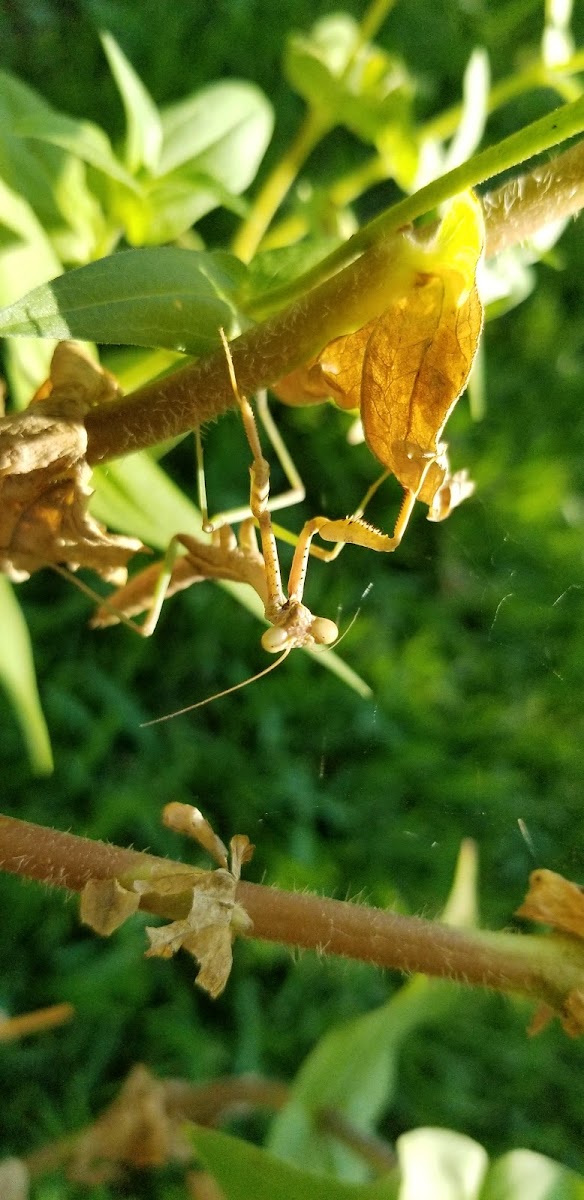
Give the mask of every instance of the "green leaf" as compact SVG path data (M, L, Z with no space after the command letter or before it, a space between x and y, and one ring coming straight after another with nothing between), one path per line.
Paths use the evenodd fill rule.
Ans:
M6 578L0 574L0 680L10 697L25 740L32 769L36 774L49 774L54 770L49 736L38 693L31 646L28 629L12 587Z
M529 1150L517 1149L501 1157L490 1166L483 1187L480 1192L479 1200L550 1200L584 1200L584 1179L561 1165L542 1155Z
M204 1165L219 1185L227 1200L317 1200L397 1200L397 1185L394 1173L373 1183L357 1186L342 1182L332 1177L321 1177L284 1163L263 1149L221 1132L192 1125L190 1129L190 1137Z
M333 1028L324 1036L303 1064L293 1084L291 1100L273 1121L268 1143L271 1150L287 1161L298 1163L310 1162L313 1170L359 1180L363 1178L365 1170L362 1160L319 1129L318 1114L322 1108L332 1108L341 1113L358 1129L366 1133L372 1133L379 1118L390 1102L394 1087L397 1056L404 1039L410 1030L438 1012L451 995L448 985L418 977L398 991L389 1001L378 1009Z
M238 259L224 253L204 253L169 247L123 251L70 272L35 290L0 313L0 335L12 337L32 336L62 339L73 338L106 343L161 347L201 355L218 345L218 328L223 327L229 338L239 324L237 310L229 298L241 284L244 269Z
M159 111L147 90L111 34L105 30L100 35L103 48L123 102L126 118L126 133L125 156L127 168L133 175L143 167L154 173L158 165L162 139L162 131Z
M317 1116L323 1107L342 1113L353 1126L367 1134L373 1134L378 1120L391 1101L395 1081L397 1056L408 1033L449 1004L452 990L448 983L417 976L405 985L380 1008L334 1028L325 1035L305 1061L293 1084L291 1102L274 1118L269 1139L270 1148L287 1160L299 1163L310 1161L313 1170L327 1171L350 1179L362 1179L365 1173L363 1162L343 1146L321 1133ZM477 856L475 844L467 838L461 845L452 885L442 916L444 922L461 927L471 927L476 924L477 894Z
M41 131L50 131L56 126L85 127L85 123L72 121L53 110L44 100L6 73L0 72L0 173L9 187L30 204L45 232L62 260L77 263L96 257L102 244L111 244L112 236L108 231L101 206L87 185L84 163L77 155L79 148L75 140L67 137L43 140ZM38 137L19 136L17 130L33 134L38 130ZM87 124L88 128L97 130L98 137L105 138L98 128ZM118 174L123 173L123 168L118 163Z
M100 127L89 121L79 120L48 108L44 111L22 118L15 123L13 134L23 138L37 139L55 146L74 155L109 177L117 180L138 193L140 188L133 178L116 157L106 134Z
M249 264L249 273L245 288L246 296L252 297L261 294L267 289L287 283L298 277L324 259L341 242L339 237L321 235L317 237L306 238L292 245L258 252Z
M125 191L117 194L114 201L114 211L123 226L127 240L134 246L159 244L175 240L205 215L217 207L222 206L241 215L246 211L245 205L225 190L220 183L203 175L191 175L187 172L183 177L178 171L171 175L145 182L143 193L138 197Z
M22 289L32 287L61 271L60 264L43 229L29 205L0 179L0 209L5 224L18 235L18 240L4 245L0 252L0 303L9 305ZM48 375L54 344L40 343L35 335L31 339L7 343L4 349L6 371L8 378L12 403L20 408L27 403L35 390Z
M466 1136L450 1130L429 1128L413 1130L398 1139L396 1147L402 1178L398 1200L420 1200L427 1197L433 1200L479 1200L481 1186L485 1177L488 1163L487 1153L479 1144ZM532 1200L531 1193L525 1192L522 1200Z
M63 151L53 146L39 142L30 143L14 135L14 130L19 120L28 118L42 120L52 112L51 108L43 99L6 72L0 72L0 174L5 184L30 204L44 229L49 233L63 220L56 194L65 158Z
M221 184L226 191L236 195L246 190L253 180L270 140L273 128L273 109L263 92L252 84L242 81L233 80L214 83L162 112L163 142L158 171L159 175L166 175L188 164L190 170L198 175L205 175Z
M324 18L316 23L309 37L295 35L289 41L285 58L285 72L292 87L301 94L314 111L321 114L324 126L344 125L365 141L375 143L381 134L393 125L409 125L413 87L405 67L399 60L371 43L359 47L359 25L345 13Z

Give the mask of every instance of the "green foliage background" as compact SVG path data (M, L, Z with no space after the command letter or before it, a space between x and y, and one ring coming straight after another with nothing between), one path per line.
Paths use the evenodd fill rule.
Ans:
M264 682L187 717L145 730L140 722L223 688L260 668L259 627L220 589L204 585L167 604L153 641L145 644L122 629L98 635L87 630L87 602L55 576L43 572L18 590L34 636L37 668L57 765L52 778L32 778L11 708L0 695L3 811L78 833L182 856L186 847L159 827L159 810L169 799L198 803L224 837L245 831L259 847L247 877L436 914L446 896L461 837L475 837L480 849L482 917L492 927L509 923L535 863L581 879L584 866L581 782L584 765L583 485L584 241L578 222L567 230L528 301L486 330L487 408L483 420L474 423L464 401L448 429L456 465L469 465L478 491L444 526L427 525L418 512L399 553L389 561L349 547L334 566L312 565L307 598L312 608L347 622L360 610L341 652L373 688L374 700L362 701L311 659L298 653ZM290 1080L321 1034L336 1021L378 1005L400 981L368 969L253 943L238 945L232 981L216 1004L193 989L191 961L145 962L139 919L104 943L78 926L75 905L39 887L0 877L0 1005L15 1013L66 998L78 1008L74 1025L0 1050L5 1101L1 1152L21 1153L84 1123L108 1101L131 1064L142 1060L156 1071L197 1079L249 1070ZM257 81L276 105L278 125L267 166L290 137L302 110L280 76L284 34L331 10L325 2L237 0L216 4L23 2L0 13L2 61L58 107L121 132L121 111L94 30L109 27L158 102L169 102L213 78L239 76ZM584 1050L553 1027L533 1041L526 1039L527 1005L452 988L449 1005L403 1046L395 1097L381 1129L389 1139L414 1126L438 1124L466 1132L495 1153L526 1145L583 1171L581 1095ZM378 40L404 57L421 82L417 111L428 116L458 99L462 72L474 45L486 45L497 78L512 71L542 20L541 5L400 1ZM304 513L349 511L372 477L368 450L345 445L346 418L329 408L276 413L309 491ZM237 418L227 417L207 434L210 494L222 508L246 492L247 466ZM550 109L552 94L539 92L499 111L488 127L493 139ZM359 153L349 135L337 131L309 166L321 181ZM168 460L185 488L194 488L190 452L186 442ZM209 245L225 239L235 219L222 213L201 224ZM387 488L370 516L390 528L399 495ZM381 188L362 210L389 203L392 189ZM150 1196L154 1183L142 1179L127 1194ZM584 13L575 17L576 42L584 43ZM520 833L519 820L528 828L534 853Z

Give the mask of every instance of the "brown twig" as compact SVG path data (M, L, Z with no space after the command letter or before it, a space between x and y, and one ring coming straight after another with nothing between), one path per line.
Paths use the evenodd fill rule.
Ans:
M383 305L383 279L391 269L391 243L381 242L365 252L360 258L286 308L242 334L230 344L235 370L242 393L250 394L274 382L314 356L329 341L377 315ZM123 456L181 434L222 414L235 404L223 352L217 352L141 388L122 401L93 409L86 419L89 463L94 464ZM494 255L525 239L550 222L576 214L584 204L584 140L570 149L483 197L487 234L487 256Z
M573 1015L573 998L584 994L584 947L579 939L569 937L520 935L454 928L445 924L306 894L296 894L257 884L239 882L236 897L253 922L253 937L335 954L406 972L417 972L507 992L516 992L535 998L570 1018L564 1023L569 1032L580 1032ZM168 897L148 890L140 906L172 920L186 916L192 900L192 888L201 872L189 865L43 828L5 815L0 818L0 869L79 892L89 880L116 878L128 887L136 878L154 884L157 878L181 873L185 875L185 891Z

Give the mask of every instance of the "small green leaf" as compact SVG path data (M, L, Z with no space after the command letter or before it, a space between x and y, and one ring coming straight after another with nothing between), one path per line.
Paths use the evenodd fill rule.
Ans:
M263 1149L221 1132L197 1126L190 1126L190 1137L204 1165L219 1185L226 1200L313 1200L397 1200L397 1180L394 1172L372 1183L357 1186L342 1182L330 1176L320 1177L284 1163Z
M48 108L43 112L22 118L15 123L13 133L19 137L36 139L58 147L76 156L111 178L117 180L138 193L140 189L131 175L118 160L113 151L108 137L100 127L88 121L74 119L65 114L54 111Z
M315 112L320 113L325 126L344 125L365 141L374 143L389 126L409 124L412 84L403 64L376 45L370 44L359 46L359 28L356 22L345 13L323 18L314 26L309 37L295 35L289 40L285 61L285 71L291 85L300 93Z
M118 253L68 273L35 290L0 313L0 334L9 337L33 336L63 339L72 338L106 343L161 347L199 355L208 352L218 344L218 329L222 326L229 337L239 323L235 305L229 299L241 285L244 269L238 259L225 253L203 253L171 247L160 247Z
M241 215L245 213L245 206L225 190L220 183L203 175L191 175L185 172L184 178L178 170L174 174L144 182L144 192L139 196L120 191L115 200L114 210L124 228L127 240L134 246L153 245L174 241L205 215L217 207L222 206Z
M310 1161L313 1170L328 1171L345 1178L362 1179L364 1164L342 1145L323 1134L319 1127L318 1114L322 1108L332 1108L345 1116L351 1124L366 1134L373 1134L378 1120L391 1101L395 1081L397 1057L405 1037L429 1017L435 1017L449 1001L453 991L447 983L418 975L408 982L384 1006L330 1030L306 1059L293 1084L291 1100L275 1118L270 1132L269 1147L288 1161L299 1163ZM477 855L475 844L467 839L462 843L449 896L441 918L448 924L470 927L476 923Z
M402 1179L399 1194L399 1200L420 1200L427 1197L433 1200L479 1200L481 1186L485 1177L488 1163L487 1153L479 1144L466 1136L450 1130L429 1128L413 1130L398 1139L396 1147ZM524 1193L523 1200L532 1200L530 1193Z
M0 680L10 697L26 743L32 770L38 774L49 774L54 770L49 736L38 693L31 646L28 629L12 587L6 578L0 574Z
M292 245L258 252L250 263L248 280L246 284L246 297L261 296L267 289L285 284L298 277L324 259L340 242L340 237L324 236L307 238Z
M287 1161L299 1164L309 1161L313 1170L341 1175L346 1179L361 1180L365 1172L363 1162L339 1143L320 1131L317 1116L322 1108L333 1108L341 1113L362 1132L372 1133L381 1114L390 1102L394 1087L397 1056L406 1034L426 1019L437 1014L451 994L448 985L418 977L405 986L380 1008L329 1030L304 1062L293 1085L291 1100L274 1119L268 1143L270 1149Z
M262 91L250 83L233 80L214 83L162 112L163 142L158 173L164 176L186 165L195 175L205 175L221 184L227 192L238 195L252 183L271 137L273 126L273 109Z
M561 1165L542 1155L529 1150L518 1149L502 1156L489 1167L483 1187L480 1192L479 1200L584 1200L584 1178Z
M18 240L4 245L0 252L0 304L10 304L21 289L32 287L56 274L60 269L60 264L43 229L29 205L0 179L0 210L6 225L18 235ZM47 376L54 345L40 342L34 333L33 339L17 343L9 342L4 349L6 370L12 403L18 407L24 406L38 386Z
M143 167L154 173L158 165L162 139L162 131L159 111L147 90L111 34L105 31L100 34L102 45L122 99L126 116L126 134L125 155L127 168L133 175Z

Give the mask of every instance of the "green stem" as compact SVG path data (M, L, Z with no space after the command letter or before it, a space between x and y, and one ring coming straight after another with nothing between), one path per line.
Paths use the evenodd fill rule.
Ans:
M391 10L395 6L396 0L372 0L360 23L358 39L350 60L349 67L363 45L373 40Z
M522 72L506 78L493 86L489 95L488 110L490 114L527 91L546 88L556 91L562 99L572 101L578 99L580 92L575 95L565 95L564 77L584 70L584 51L578 51L565 63L555 68L547 67L539 61L531 65ZM373 185L388 178L387 162L383 156L376 153L354 170L340 177L329 189L330 201L335 208L343 208L351 204ZM462 116L462 103L457 103L430 120L421 127L417 136L420 144L429 139L444 141L455 134ZM308 232L308 221L299 213L278 224L263 240L263 248L280 247L298 240Z
M253 204L248 216L239 229L232 244L233 253L247 263L252 259L280 205L286 196L305 161L318 143L335 124L324 111L312 109L307 113L303 123L292 144L269 176ZM360 23L356 40L342 73L342 78L348 74L363 45L373 38L396 0L373 0Z
M416 220L459 192L474 187L579 133L584 129L584 96L562 107L486 149L390 208L363 227L340 247L305 274L286 286L275 289L263 296L254 304L250 315L257 319L289 302L340 269L374 243Z
M244 262L249 262L253 257L274 215L290 188L302 166L316 145L330 128L330 122L321 115L312 110L307 113L304 121L293 142L268 178L258 194L246 219L239 228L232 245L232 251Z

